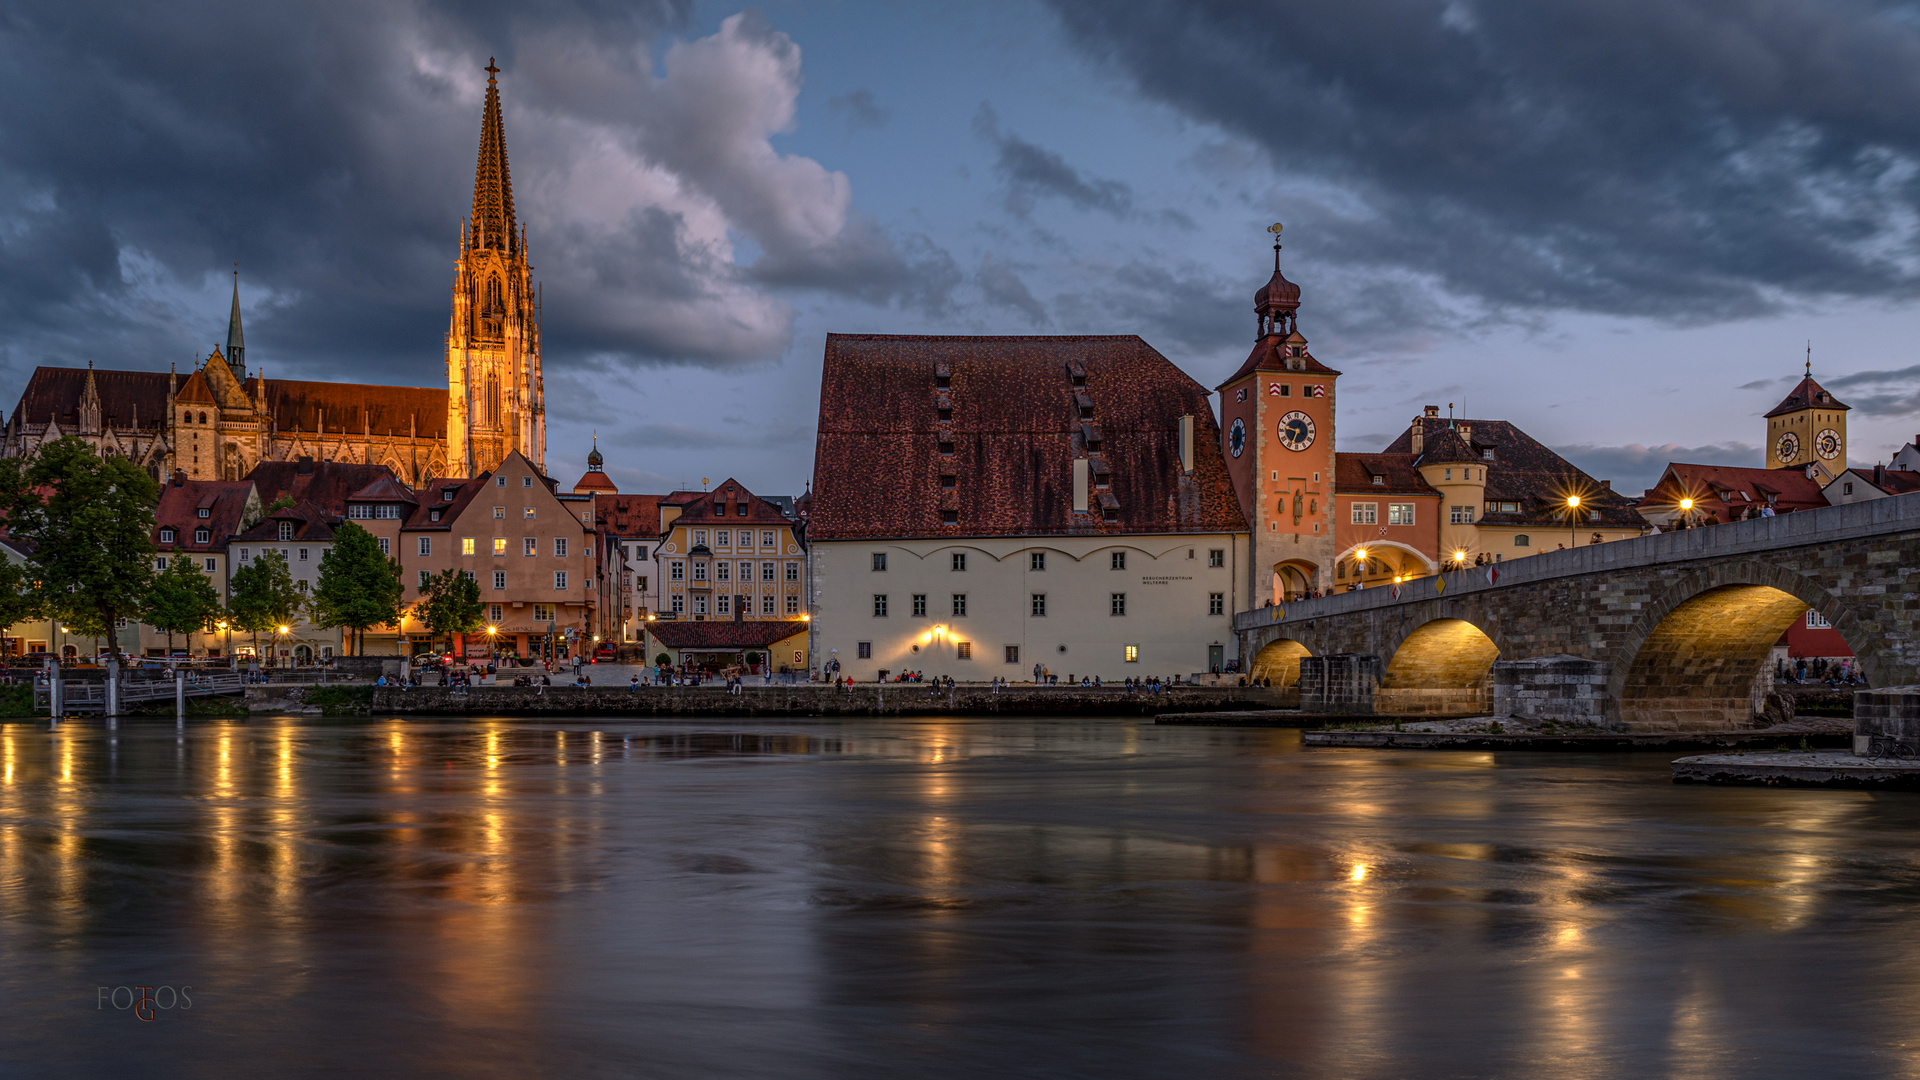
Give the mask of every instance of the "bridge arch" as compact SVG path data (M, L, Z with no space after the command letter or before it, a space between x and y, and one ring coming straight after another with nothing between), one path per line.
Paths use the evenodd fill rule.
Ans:
M1489 671L1502 650L1487 634L1468 619L1449 616L1432 619L1416 627L1395 647L1385 667L1375 698L1375 712L1392 715L1481 715L1491 710Z
M1300 642L1289 638L1279 638L1263 646L1254 656L1248 668L1250 678L1270 680L1272 687L1279 688L1298 685L1302 658L1312 655L1310 648Z
M1630 729L1716 729L1747 726L1762 706L1771 683L1765 660L1780 636L1809 608L1820 612L1843 637L1873 684L1884 686L1872 634L1823 585L1791 570L1750 560L1738 560L1684 575L1662 590L1642 610L1619 654L1625 661L1614 664L1608 690L1618 704L1620 721Z

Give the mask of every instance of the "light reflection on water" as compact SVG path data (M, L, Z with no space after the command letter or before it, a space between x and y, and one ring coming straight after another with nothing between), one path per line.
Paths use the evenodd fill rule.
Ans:
M1234 1076L1920 1076L1920 1011L1909 917L1920 888L1920 797L1672 787L1664 758L1301 751L1293 732L1158 728L1131 721L952 721L770 725L257 720L192 726L0 725L0 1072L43 1076L297 1074L516 1076L1183 1075ZM145 1024L96 1004L97 986L192 985L194 1006Z

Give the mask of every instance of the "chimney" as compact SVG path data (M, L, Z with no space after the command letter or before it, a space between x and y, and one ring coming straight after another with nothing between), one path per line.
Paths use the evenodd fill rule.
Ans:
M185 471L176 469L173 473L171 478L173 487L183 487L186 476Z
M1190 414L1180 417L1180 452L1181 468L1184 473L1191 473L1194 469L1194 417Z
M1881 463L1876 463L1873 474L1873 482L1876 487L1880 486L1883 481L1883 469Z
M1416 456L1423 453L1424 434L1421 418L1416 417L1412 422L1410 429L1411 453Z
M314 474L314 462L312 457L308 455L300 455L296 460L296 474L302 476L309 476Z
M1458 429L1462 438L1471 444L1471 434L1472 430L1470 424L1463 423L1459 424Z
M1611 491L1611 481L1607 479L1600 480L1600 482L1602 489L1607 491Z
M1426 405L1424 408L1424 416L1428 418L1437 418L1439 415L1439 407L1436 405Z

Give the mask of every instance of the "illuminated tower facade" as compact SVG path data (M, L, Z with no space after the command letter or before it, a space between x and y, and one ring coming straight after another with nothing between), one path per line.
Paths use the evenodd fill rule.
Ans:
M448 390L447 469L470 477L497 467L511 451L519 450L544 472L545 422L538 296L532 281L524 228L516 224L495 65L490 61L472 209L462 228L446 345Z

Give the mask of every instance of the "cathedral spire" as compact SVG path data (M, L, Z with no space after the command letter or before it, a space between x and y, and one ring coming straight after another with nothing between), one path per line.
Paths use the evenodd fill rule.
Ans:
M491 57L487 69L489 76L484 108L473 201L470 242L476 248L489 247L512 252L516 245L515 220L501 109L496 77L499 70Z
M245 379L244 346L241 311L237 286L237 262L233 273L234 279L230 318L226 344L226 352L228 363L234 370L237 378Z

